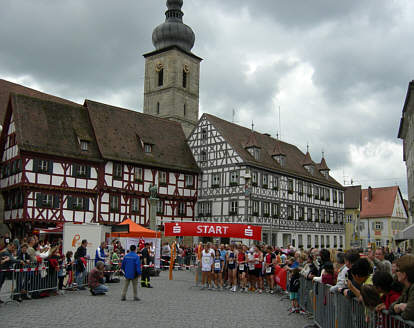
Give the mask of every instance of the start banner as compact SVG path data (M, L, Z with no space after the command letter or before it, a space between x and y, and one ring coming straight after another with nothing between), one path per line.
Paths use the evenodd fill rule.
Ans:
M167 223L164 223L164 230L165 236L189 236L212 237L236 238L257 240L261 240L262 227L253 225L235 224L214 223L194 222L171 222Z

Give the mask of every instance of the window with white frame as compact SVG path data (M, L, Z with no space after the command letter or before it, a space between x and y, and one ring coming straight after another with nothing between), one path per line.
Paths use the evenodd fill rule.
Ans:
M186 203L184 202L179 202L178 211L178 215L181 216L186 216L186 211L187 213Z
M312 219L313 209L309 207L307 209L307 219L308 221L312 221Z
M315 221L318 222L319 222L320 218L320 213L319 209L315 209Z
M320 194L319 193L320 190L318 186L314 186L314 195L315 199L319 199Z
M317 235L315 235L315 247L318 247L319 245L319 236Z
M78 168L79 172L78 170L78 175L81 176L86 176L87 174L87 166L85 165L79 165Z
M323 235L321 237L321 247L325 247L325 239Z
M304 218L304 207L299 207L299 220L303 220Z
M85 204L84 198L80 197L74 197L73 200L73 206L78 209L83 209L84 207L84 202Z
M212 202L200 202L198 205L198 215L201 216L211 216L212 214Z
M110 195L110 200L109 198L110 204L110 211L113 212L118 212L119 210L119 196L115 195Z
M235 186L239 185L239 171L235 170L236 171L231 171L230 174L230 186Z
M333 202L336 203L337 203L337 197L338 199L337 194L337 190L334 190L332 191L333 195Z
M46 160L39 160L39 170L42 172L48 172L48 168L49 162Z
M298 181L298 193L299 195L303 195L303 183L302 181Z
M340 236L340 247L343 247L343 236Z
M138 182L142 182L143 180L143 169L139 167L134 167L134 181Z
M208 137L207 133L207 129L202 129L201 134L201 138L203 141L207 140L207 135Z
M337 247L337 236L334 236L334 247Z
M307 185L307 193L308 197L312 197L312 185L313 184L309 183Z
M272 215L274 218L278 218L280 215L280 205L277 203L272 203Z
M344 193L340 191L339 194L339 203L341 203L342 205L344 197Z
M298 236L298 247L303 247L303 237L300 233Z
M157 214L159 215L164 214L164 209L165 205L164 207L165 203L164 200L159 199L157 202Z
M287 208L287 218L291 220L292 219L294 219L294 214L293 207L292 205L288 205Z
M258 184L258 172L256 171L252 171L252 184L253 186L257 186Z
M330 189L328 188L326 189L325 190L325 199L326 201L330 201Z
M326 245L329 249L330 245L330 236L326 236Z
M159 185L164 186L167 184L167 172L163 171L159 171L158 178Z
M259 202L257 201L252 201L252 214L255 215L259 215Z
M122 179L123 175L123 165L119 163L114 163L113 166L113 178L116 179Z
M202 151L200 155L200 161L202 162L206 162L208 160L208 156L206 151Z
M288 193L291 194L293 193L293 186L294 184L293 179L288 179Z
M136 198L132 198L131 203L131 212L135 214L138 214L140 211L140 199Z
M262 187L266 189L268 188L269 177L268 174L263 173L262 176Z
M212 176L212 188L216 188L220 187L221 183L221 174L219 173L213 173Z
M238 201L236 200L231 200L230 203L229 215L237 215L238 213Z
M265 217L269 217L270 215L270 203L268 202L263 202L263 216Z
M320 210L320 216L321 222L325 222L325 210Z
M307 235L307 248L310 248L312 246L311 235Z
M382 222L376 221L375 224L374 229L377 230L382 230Z
M278 190L279 188L279 177L277 176L272 176L272 189L274 190Z
M144 152L147 153L151 153L152 151L152 147L154 147L150 144L145 143L144 146Z
M186 175L185 178L185 187L190 188L194 187L194 176L192 175Z
M82 151L86 151L88 150L89 142L85 140L80 140L80 147Z
M52 207L53 203L53 195L49 194L44 194L44 196L42 200L42 203L43 207Z
M375 242L377 247L382 247L382 240L376 240Z

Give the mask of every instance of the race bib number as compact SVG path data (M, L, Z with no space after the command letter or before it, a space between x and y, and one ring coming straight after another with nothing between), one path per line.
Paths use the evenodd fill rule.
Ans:
M216 262L218 263L215 263L215 269L219 270L220 268L220 263Z
M239 265L239 269L240 271L244 271L244 267L245 269L244 265Z
M249 270L254 270L254 264L249 264Z
M266 269L266 273L271 273L272 271L272 267L267 267Z
M208 265L210 264L210 258L206 257L203 257L202 262L203 260L203 264Z
M229 260L229 264L233 264L234 262L234 261L231 257Z

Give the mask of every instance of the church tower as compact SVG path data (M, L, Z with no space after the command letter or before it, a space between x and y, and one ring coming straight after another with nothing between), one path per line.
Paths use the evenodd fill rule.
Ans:
M187 138L196 125L199 117L199 94L200 64L202 60L191 52L195 41L195 35L191 28L183 23L183 14L181 10L184 0L167 0L166 21L155 28L151 39L156 50L145 55L144 113L180 122Z

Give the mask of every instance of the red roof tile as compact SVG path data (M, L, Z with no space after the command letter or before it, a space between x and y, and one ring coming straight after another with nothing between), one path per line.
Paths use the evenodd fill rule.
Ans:
M394 208L396 196L399 191L399 186L394 186L392 187L376 188L372 188L372 199L373 200L369 201L369 196L368 189L362 189L362 209L360 215L361 218L369 218L388 217L392 216Z

